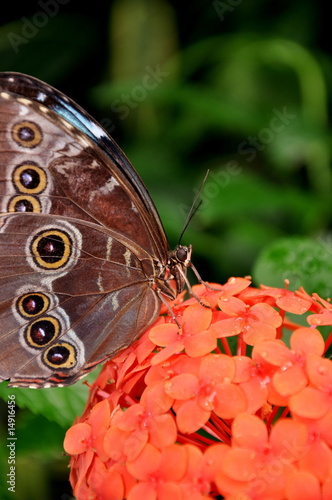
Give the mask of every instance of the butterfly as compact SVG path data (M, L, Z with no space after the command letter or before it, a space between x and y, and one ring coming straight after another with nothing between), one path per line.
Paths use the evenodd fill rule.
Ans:
M9 386L41 388L73 384L95 367L131 344L158 316L163 301L175 298L185 285L187 268L191 266L191 247L179 245L171 251L157 210L143 182L118 145L92 117L64 94L33 77L18 73L0 73L0 374L0 381L9 380Z

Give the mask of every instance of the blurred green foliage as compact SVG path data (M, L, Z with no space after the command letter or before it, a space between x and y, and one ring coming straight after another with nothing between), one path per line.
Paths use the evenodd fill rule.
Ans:
M310 293L314 291L327 297L332 295L331 236L331 128L328 117L331 104L332 61L327 49L330 37L321 3L299 0L268 2L262 0L205 2L196 0L187 5L165 0L117 0L85 5L75 1L40 0L19 9L15 3L0 27L0 69L24 72L38 77L57 87L82 105L101 122L122 147L144 180L159 210L172 246L177 243L187 212L207 170L211 172L201 192L203 203L183 237L183 243L194 245L194 263L204 279L223 282L230 276L252 275L255 283L283 287L283 279L288 278L292 289L302 285ZM17 450L17 495L13 496L2 482L0 498L38 499L69 498L70 490L67 484L67 458L62 455L62 438L74 416L82 412L86 395L84 386L79 383L74 388L40 391L7 390L3 383L0 391L6 401L7 394L16 394L20 408L17 415L19 439ZM0 407L2 438L6 436L6 404ZM6 475L6 448L1 444L0 459Z

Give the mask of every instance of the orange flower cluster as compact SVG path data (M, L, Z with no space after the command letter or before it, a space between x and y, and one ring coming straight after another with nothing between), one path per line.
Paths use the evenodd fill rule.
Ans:
M172 305L172 310L181 328L177 326L165 307L156 323L134 344L104 366L98 378L91 388L89 400L83 416L67 431L63 448L71 455L70 478L76 500L200 500L207 499L244 500L332 500L332 361L324 357L332 339L330 334L325 342L317 327L332 324L332 305L315 294L310 297L303 289L293 292L286 289L251 287L249 279L232 277L225 285L212 285L217 291L198 284L192 290L207 307L203 307L194 297L185 301L182 293Z

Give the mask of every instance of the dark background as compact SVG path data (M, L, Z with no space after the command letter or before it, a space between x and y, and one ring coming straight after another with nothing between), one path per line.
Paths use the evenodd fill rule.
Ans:
M80 104L109 130L142 176L159 210L172 247L177 243L188 209L207 170L212 170L202 192L203 203L183 237L183 244L193 243L193 261L204 279L223 282L231 276L253 275L254 283L281 286L287 277L294 289L302 285L310 292L316 291L326 297L332 295L331 190L332 186L330 117L332 78L330 22L326 3L295 0L269 2L260 0L193 1L187 4L168 0L137 0L88 2L47 0L36 2L9 2L2 13L0 31L0 71L17 71L33 75L56 87ZM71 404L80 390L75 387L70 393L60 390L38 391L37 395L2 388L2 395L16 393L22 409L17 413L18 436L17 493L8 497L23 500L69 498L67 459L62 453L62 438L74 416L83 410L85 392L76 406ZM1 407L1 437L6 437L6 404ZM155 87L146 87L147 75L159 71ZM0 457L6 474L6 448L1 443ZM0 497L8 498L5 488Z

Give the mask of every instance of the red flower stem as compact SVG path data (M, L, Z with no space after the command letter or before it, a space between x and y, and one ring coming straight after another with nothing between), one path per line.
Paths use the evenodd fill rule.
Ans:
M291 321L286 317L284 320L282 327L286 329L292 330L292 331L298 328L299 328L299 324L297 324Z
M236 354L240 356L246 354L246 348L247 344L243 341L243 334L241 333L238 335L237 350Z
M211 413L210 419L208 423L211 425L213 424L214 428L218 431L219 434L217 438L223 442L229 443L230 441L231 431L229 425L223 420L218 417L213 413Z
M217 354L224 354L224 353L220 348L218 344L217 345L217 346L214 350L213 352Z
M326 352L330 346L332 342L332 331L331 331L328 337L325 342L325 351L323 352Z
M289 412L290 412L288 407L286 407L281 414L279 418L279 419L286 418L288 416Z
M219 441L220 440L220 436L215 432L211 424L212 423L207 422L207 424L203 426L202 427L203 430L212 436ZM209 441L211 441L210 443L211 445L212 440Z
M109 393L99 388L97 392L98 397L102 398L101 399L101 400L106 399L109 397Z
M127 403L128 407L132 406L138 403L139 403L139 401L137 398L136 400L131 396L129 394L125 394L124 401Z
M274 407L266 421L268 427L270 427L272 425L273 421L275 418L280 408L279 406L274 406Z
M230 347L226 338L221 338L221 343L223 347L225 354L229 356L232 356L232 353Z
M196 433L189 435L178 434L177 440L177 443L182 444L191 444L197 446L203 451L211 444L215 443L215 441L209 440L203 436Z

